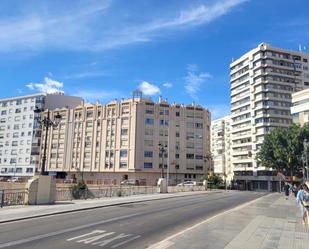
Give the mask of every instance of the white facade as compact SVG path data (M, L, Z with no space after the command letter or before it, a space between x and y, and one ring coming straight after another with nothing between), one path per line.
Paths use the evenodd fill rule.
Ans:
M293 117L293 122L301 125L305 125L304 124L309 122L309 89L305 89L305 90L300 91L292 94L292 102L291 113Z
M35 107L47 109L48 108L52 109L56 107L67 106L73 107L81 103L82 99L78 97L73 97L61 95L54 95L41 93L31 95L1 99L0 100L0 176L33 176L35 173L39 163L39 159L41 136L41 129L39 124L36 120L40 118L40 115L34 113Z
M231 148L230 131L231 119L229 115L220 119L215 120L211 122L211 151L213 158L214 173L219 174L225 179L229 182L233 179L233 171L231 167Z
M232 141L232 166L234 169L234 179L243 181L248 179L248 189L266 189L270 190L275 188L275 183L269 182L274 178L271 172L257 163L255 159L257 153L264 139L264 135L276 127L280 126L287 127L292 123L292 117L290 111L292 93L303 89L309 86L308 54L272 47L268 44L262 43L256 48L250 51L235 61L231 63L230 67L231 87L231 107L232 129L231 137Z

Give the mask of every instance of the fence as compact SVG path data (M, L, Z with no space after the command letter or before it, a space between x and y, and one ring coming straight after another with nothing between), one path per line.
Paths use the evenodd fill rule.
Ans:
M182 192L199 191L206 191L205 186L170 186L169 185L168 190L169 193Z
M55 201L66 201L76 199L89 199L109 197L115 197L136 195L145 194L153 194L158 192L158 188L155 186L98 186L96 187L90 187L86 189L76 190L78 191L72 191L70 187L57 187L56 192ZM26 196L28 195L28 189L6 189L4 190L0 190L0 203L1 209L3 206L20 205L25 205ZM179 192L198 191L204 191L206 187L202 186L168 186L168 192L171 193Z
M102 187L91 187L87 189L82 189L73 191L68 187L57 188L56 193L56 201L63 201L75 199L91 199L96 198L128 196L134 195L145 194L152 194L157 192L157 187L153 186L106 186Z
M9 189L2 189L4 190L0 190L0 204L1 208L5 206L20 205L24 205L25 203L26 198L25 198L27 193L27 189L13 189L7 190Z

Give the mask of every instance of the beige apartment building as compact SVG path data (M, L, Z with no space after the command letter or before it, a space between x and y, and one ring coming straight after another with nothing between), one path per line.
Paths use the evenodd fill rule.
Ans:
M286 127L292 123L292 119L290 108L292 103L291 96L293 92L299 91L309 86L308 54L301 52L287 50L279 48L275 48L268 44L262 43L256 48L250 51L231 63L230 67L231 99L231 111L232 125L231 129L232 151L232 166L234 169L234 181L239 188L248 189L274 190L278 189L278 180L275 172L257 164L256 155L263 141L265 134L269 132L274 128L279 126Z
M230 137L231 127L231 116L225 116L225 117L215 120L211 122L211 150L213 161L214 173L219 175L226 181L229 186L233 178L233 171L231 163L231 141Z
M169 171L169 183L174 184L187 180L193 180L200 181L207 172L208 162L204 162L204 156L210 154L210 114L208 110L196 105L188 105L170 104L161 99L157 104L150 99L146 99L139 94L133 98L119 101L113 101L105 105L99 104L85 104L72 109L64 108L53 111L52 116L59 112L62 116L62 120L59 126L52 128L48 136L47 157L46 169L52 175L56 175L72 179L82 179L89 183L106 184L118 184L125 179L133 179L144 185L154 185L160 176L162 164L164 168L164 177ZM158 144L162 145L167 153L160 153Z
M293 118L293 122L302 126L309 121L309 89L305 89L305 90L300 91L292 94L292 102L291 113ZM308 82L309 84L309 79Z

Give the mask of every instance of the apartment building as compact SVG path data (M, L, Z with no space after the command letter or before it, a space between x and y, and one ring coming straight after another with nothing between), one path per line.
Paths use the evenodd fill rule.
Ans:
M30 95L15 97L0 99L0 176L19 176L21 177L34 175L39 163L39 158L41 138L41 132L42 130L38 121L40 115L34 113L35 107L47 109L54 109L58 107L67 106L72 108L81 104L82 99L78 97L65 96L60 94L53 94L39 93Z
M300 91L292 94L292 102L291 113L293 118L293 122L302 126L309 121L309 89L305 89L305 90Z
M47 162L46 167L50 174L57 175L65 175L70 179L82 179L89 183L106 184L118 184L125 179L131 179L138 180L140 184L154 185L160 176L162 167L164 167L164 177L169 171L169 183L174 184L186 180L201 180L204 176L208 166L203 159L205 155L210 153L210 114L208 110L196 105L187 105L171 104L161 99L158 104L149 99L143 98L140 93L139 97L118 101L113 101L105 105L99 104L89 104L81 105L73 109L63 108L55 110L52 114L60 113L62 120L59 126L51 129L48 137ZM166 152L160 151L158 144L162 145Z
M275 48L268 44L262 43L256 48L250 51L231 63L230 67L231 101L231 111L232 125L231 129L232 151L232 166L234 169L234 178L235 182L239 188L248 189L257 189L272 190L279 189L276 174L262 165L258 165L255 159L258 151L264 139L264 135L276 127L288 127L292 122L292 118L290 110L291 104L291 94L301 90L309 86L308 54L301 52L287 50L279 48Z
M230 184L233 178L233 170L231 167L231 141L230 137L231 127L231 116L225 116L225 117L215 120L211 122L211 152L213 157L213 161L214 173L219 175Z

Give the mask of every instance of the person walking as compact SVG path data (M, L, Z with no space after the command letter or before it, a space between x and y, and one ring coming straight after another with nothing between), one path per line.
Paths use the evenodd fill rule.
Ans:
M297 194L296 200L298 205L299 205L300 210L302 219L302 223L308 225L309 225L308 215L309 209L309 189L307 185L306 184L302 184L302 189L299 190Z
M289 190L290 188L288 183L286 181L284 187L284 188L286 199L287 200L289 196Z

